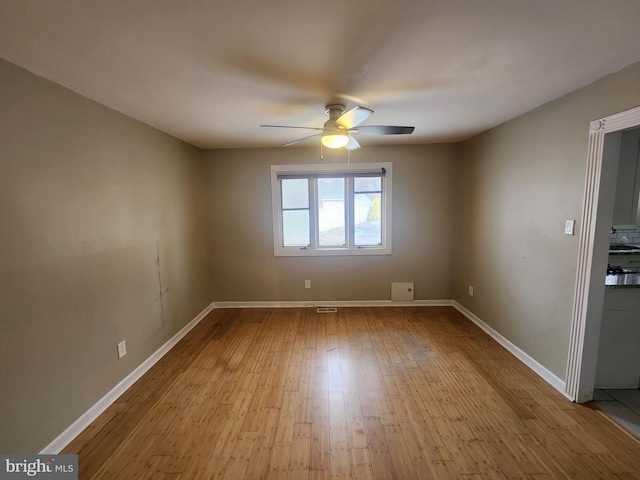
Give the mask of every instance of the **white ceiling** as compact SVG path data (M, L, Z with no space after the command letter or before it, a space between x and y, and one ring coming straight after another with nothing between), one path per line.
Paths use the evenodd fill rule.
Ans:
M415 133L408 136L360 137L360 144L449 142L465 139L640 60L640 0L103 0L0 0L0 56L37 74L199 147L213 148L276 146L306 135L305 131L259 128L260 124L323 126L325 104L340 99L349 108L360 104L376 111L365 124L415 125Z

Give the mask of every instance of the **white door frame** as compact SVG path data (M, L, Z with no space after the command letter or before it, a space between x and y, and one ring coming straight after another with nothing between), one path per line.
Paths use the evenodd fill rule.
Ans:
M606 134L640 125L640 106L632 109L591 122L589 136L588 158L576 280L570 340L565 393L568 398L579 403L590 401L593 395L604 294L604 281L615 191L617 166L603 165L604 138Z

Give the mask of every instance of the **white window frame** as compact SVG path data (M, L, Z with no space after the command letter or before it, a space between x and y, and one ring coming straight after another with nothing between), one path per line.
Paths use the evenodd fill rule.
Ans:
M271 165L271 174L272 208L273 226L274 256L297 256L390 255L392 251L392 162L379 162L377 163L334 164ZM321 247L317 245L317 193L311 189L310 196L310 231L311 245L304 247L283 245L282 206L281 183L278 177L284 175L293 175L308 176L312 178L316 175L356 176L360 174L369 174L382 172L381 219L382 223L381 238L381 245L361 246L356 245ZM352 198L346 198L346 208L351 209ZM352 225L347 224L346 228L352 230ZM347 237L352 238L353 232Z

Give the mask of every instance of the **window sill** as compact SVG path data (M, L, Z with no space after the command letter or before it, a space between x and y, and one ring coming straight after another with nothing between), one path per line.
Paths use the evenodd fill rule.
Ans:
M338 256L359 256L382 255L392 255L391 247L364 247L359 249L337 248L318 249L286 248L274 249L274 256L288 256L305 257Z

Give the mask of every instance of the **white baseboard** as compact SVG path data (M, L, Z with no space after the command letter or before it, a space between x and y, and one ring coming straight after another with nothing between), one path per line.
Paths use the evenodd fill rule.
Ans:
M420 300L408 301L374 300L364 300L360 301L290 301L274 302L270 301L258 302L214 302L214 308L218 309L225 308L292 308L315 307L393 307L416 306L453 306L453 300Z
M191 330L214 309L229 308L288 308L333 306L338 307L399 307L422 306L452 306L460 312L557 390L566 396L565 390L566 386L564 381L551 372L484 322L463 306L454 300L419 300L404 302L395 302L388 300L369 300L367 301L310 301L304 302L296 301L274 302L213 302L157 350L94 405L88 410L39 453L42 454L57 454L88 426L167 353Z
M492 338L511 353L543 379L566 397L570 399L567 395L566 390L566 383L518 347L512 343L470 311L456 301L453 301L453 306Z
M39 453L42 454L57 454L64 448L125 392L132 385L139 379L168 352L214 308L213 303L208 306L142 363L80 417Z
M296 301L274 302L214 302L214 308L289 308L312 307L324 307L328 306L339 307L356 307L360 306L377 307L431 306L453 306L497 342L506 349L548 383L570 400L566 393L566 386L565 382L488 325L478 317L455 300L419 300L403 302L395 302L388 300L370 300L368 301L310 301L304 302Z

